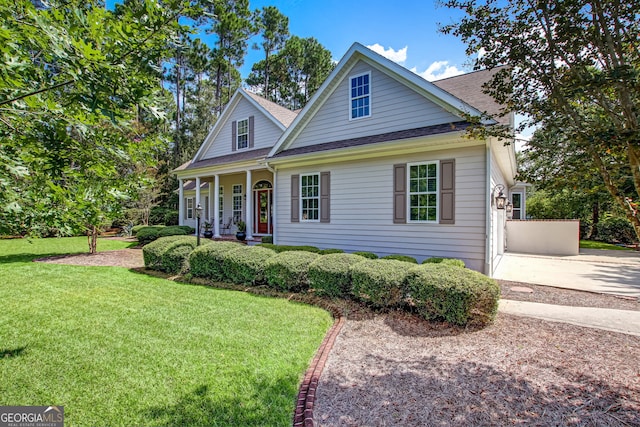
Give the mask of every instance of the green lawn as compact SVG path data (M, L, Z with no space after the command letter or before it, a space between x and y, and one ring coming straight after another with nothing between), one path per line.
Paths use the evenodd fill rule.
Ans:
M65 405L65 425L244 426L290 425L299 381L332 321L326 311L283 300L258 297L244 293L176 283L115 267L84 267L34 263L30 260L41 256L85 251L86 239L82 238L33 240L0 240L0 405ZM100 240L98 250L124 248L125 242Z
M593 249L616 250L632 250L629 248L615 245L607 243L596 241L584 240L580 240L580 248L587 249Z

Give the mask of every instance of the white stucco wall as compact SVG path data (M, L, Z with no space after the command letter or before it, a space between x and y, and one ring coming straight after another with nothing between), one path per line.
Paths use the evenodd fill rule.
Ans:
M579 252L579 220L527 220L523 221L511 220L506 223L507 237L507 252L514 252L545 255L577 255Z

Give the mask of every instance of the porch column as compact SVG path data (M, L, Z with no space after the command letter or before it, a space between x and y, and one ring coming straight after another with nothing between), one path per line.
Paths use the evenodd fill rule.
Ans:
M179 186L179 204L178 208L179 212L179 225L184 225L184 190L183 188L184 182L182 178L178 178Z
M213 201L214 209L213 207L214 219L214 238L221 238L220 231L220 223L219 212L220 208L219 203L219 183L220 179L218 174L214 175L213 190Z
M246 195L245 212L246 234L246 239L250 240L253 239L252 233L253 219L252 210L253 204L253 200L252 193L253 195L252 184L252 174L251 170L247 170L246 175Z
M213 188L214 182L210 182L209 184L208 199L208 203L207 210L209 214L207 220L209 222L213 223L215 219L215 216L213 212L214 206L214 199L213 201L214 194L214 190Z
M196 209L197 207L200 203L201 194L200 189L201 182L200 177L196 177L196 184L195 191L196 189L195 202L193 207L194 209L194 219L196 219L196 228L197 226ZM195 234L196 236L200 234L200 230L196 230Z

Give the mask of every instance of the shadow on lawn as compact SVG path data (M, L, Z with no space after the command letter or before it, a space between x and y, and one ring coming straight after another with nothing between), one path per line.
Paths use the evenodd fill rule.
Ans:
M232 398L221 398L217 396L215 388L208 385L200 385L190 393L183 395L175 404L159 407L152 407L143 414L149 421L151 425L160 426L218 425L223 426L256 426L283 425L283 418L288 420L285 424L292 423L287 417L293 418L293 406L296 400L297 388L297 380L293 378L289 380L280 380L273 384L268 384L263 381L256 381L252 390L239 389Z
M0 349L0 360L3 359L8 359L18 357L22 355L28 347L24 346L12 349Z
M620 384L610 385L606 380L549 366L544 368L556 372L547 378L529 377L516 374L477 362L452 362L432 356L420 361L401 363L371 354L367 362L368 367L347 378L325 375L320 382L314 415L317 425L400 425L423 426L526 425L536 426L559 425L594 426L617 426L640 425L639 389L627 388ZM377 365L391 367L379 375L370 375Z

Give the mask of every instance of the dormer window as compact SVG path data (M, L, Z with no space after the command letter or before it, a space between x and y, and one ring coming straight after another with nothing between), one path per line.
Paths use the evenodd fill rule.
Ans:
M249 119L245 119L237 121L237 136L236 147L238 150L248 148L249 144Z
M363 117L368 117L371 115L370 90L370 73L367 73L355 76L350 78L350 119L355 119Z

